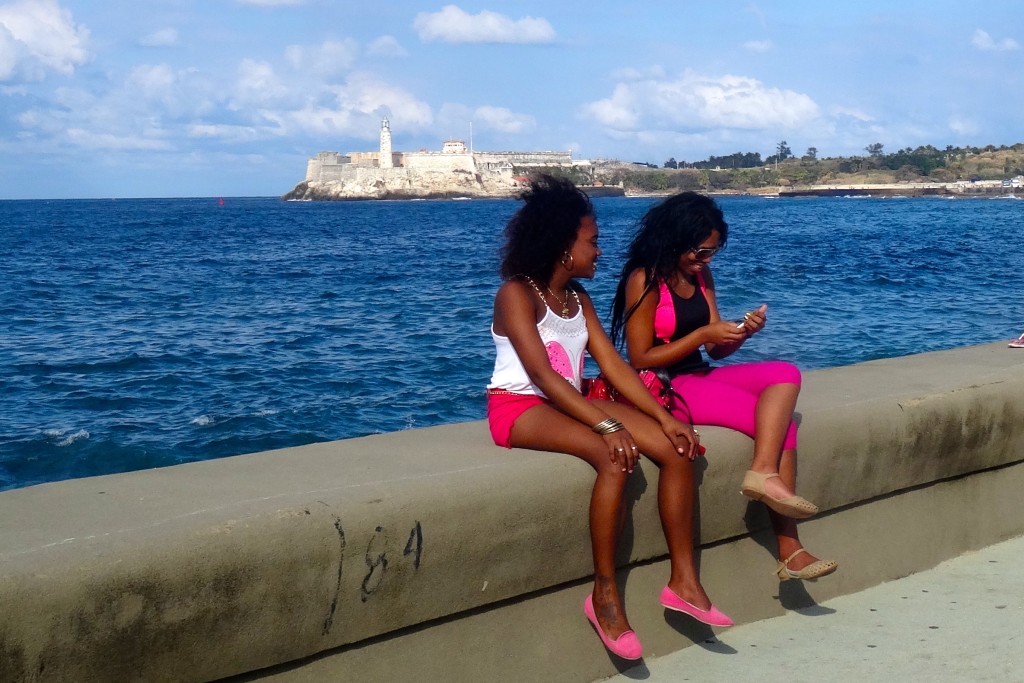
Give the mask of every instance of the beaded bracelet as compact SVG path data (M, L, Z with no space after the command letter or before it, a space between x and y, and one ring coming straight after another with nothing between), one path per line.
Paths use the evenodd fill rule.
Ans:
M602 421L592 427L592 431L602 436L616 432L625 429L624 425L612 416Z

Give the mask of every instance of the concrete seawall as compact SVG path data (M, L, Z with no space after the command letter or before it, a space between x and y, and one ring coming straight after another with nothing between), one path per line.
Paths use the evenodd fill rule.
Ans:
M493 447L483 421L301 447L147 471L49 484L0 493L0 681L204 681L220 679L301 681L432 680L535 680L590 681L615 673L618 662L607 655L579 610L591 572L586 510L593 476L586 465L568 456ZM964 552L1024 533L1017 502L1024 487L1024 352L997 343L806 373L800 404L800 491L824 509L822 515L801 525L803 541L819 555L840 560L840 572L817 583L779 582L774 577L773 544L763 509L738 495L738 484L749 461L750 440L724 429L701 428L709 459L702 461L700 496L700 563L704 584L719 607L741 622L756 620L915 572ZM651 656L701 642L711 631L662 611L656 597L668 573L655 499L657 469L646 461L630 482L631 510L620 555L630 617Z

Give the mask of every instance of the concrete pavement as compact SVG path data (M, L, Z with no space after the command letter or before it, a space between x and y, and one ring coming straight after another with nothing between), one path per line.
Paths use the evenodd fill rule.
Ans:
M986 682L1012 683L1024 681L1024 535L944 562L934 568L782 616L718 631L716 637L667 655L650 657L638 666L605 680L616 683L639 680L657 683L712 681L775 683L819 683L823 681Z

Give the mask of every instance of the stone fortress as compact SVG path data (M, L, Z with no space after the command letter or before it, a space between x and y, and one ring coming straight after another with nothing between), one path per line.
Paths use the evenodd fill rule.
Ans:
M308 160L305 179L283 198L294 200L382 199L481 197L512 197L522 190L525 180L520 174L531 168L579 168L590 171L591 162L572 159L571 152L548 151L542 152L478 152L466 147L465 141L452 139L445 141L440 151L392 152L392 134L389 120L384 118L381 122L379 151L341 153L324 150Z

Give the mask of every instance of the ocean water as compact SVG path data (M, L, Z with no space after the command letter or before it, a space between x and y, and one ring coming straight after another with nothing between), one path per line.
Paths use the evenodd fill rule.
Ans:
M0 201L0 490L75 477L126 471L343 438L485 418L484 389L494 360L489 325L503 225L519 205L513 200L303 203L267 198L200 199ZM769 304L769 325L734 357L735 362L781 357L807 370L1012 338L1024 331L1023 201L926 198L792 198L725 197L719 200L731 227L729 246L713 261L723 316L736 316L762 303ZM607 313L625 245L651 198L596 198L603 254L596 280L586 283L600 310Z

